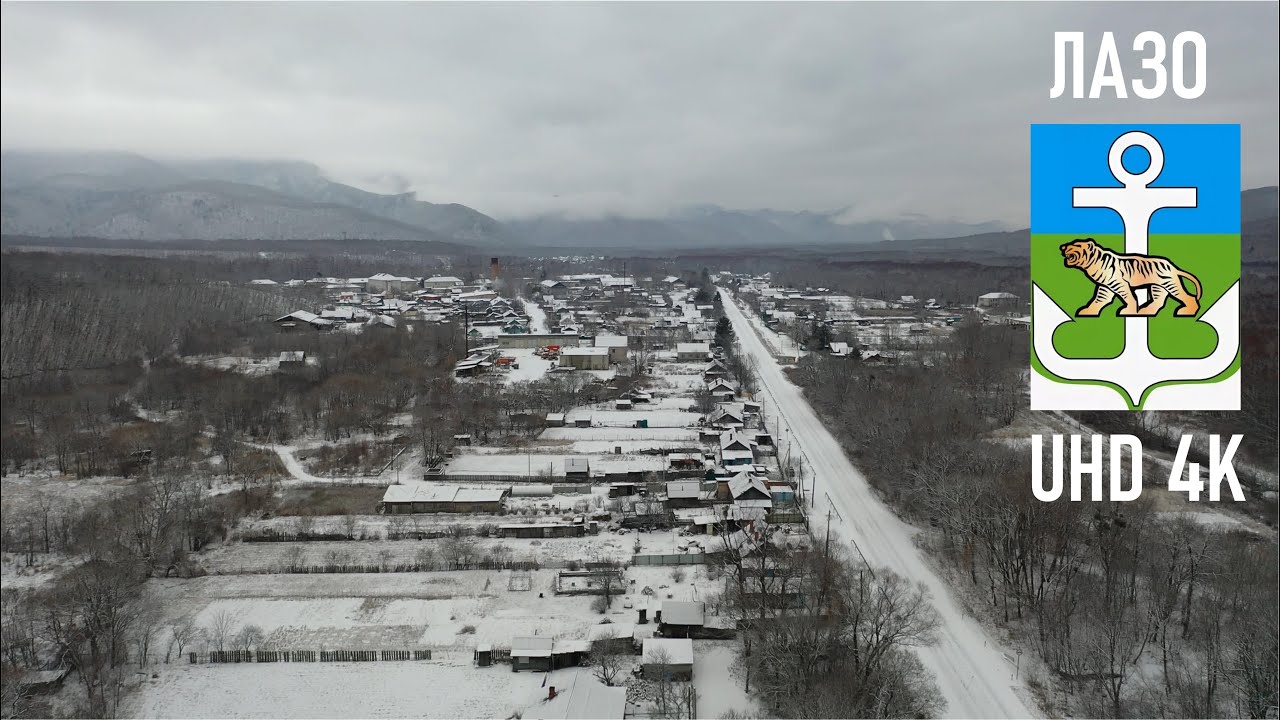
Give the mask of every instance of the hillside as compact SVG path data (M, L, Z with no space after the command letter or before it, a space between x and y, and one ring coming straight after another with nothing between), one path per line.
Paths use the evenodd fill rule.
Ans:
M304 163L274 163L231 161L208 161L165 164L127 153L58 153L4 152L2 167L3 198L0 204L0 230L3 234L42 237L85 237L140 241L244 239L284 240L355 239L448 242L487 246L504 239L500 223L462 205L419 202L412 194L380 195L326 180L318 168Z

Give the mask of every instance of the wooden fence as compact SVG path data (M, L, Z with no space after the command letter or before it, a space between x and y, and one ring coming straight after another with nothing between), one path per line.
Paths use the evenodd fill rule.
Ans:
M702 553L689 553L691 554L639 555L633 555L630 565L637 566L664 565L681 565L704 564L709 562L708 554Z
M362 662L391 661L424 661L432 659L432 651L428 649L408 650L235 650L213 651L204 654L194 652L188 653L189 664L260 663L289 662Z
M515 484L550 484L565 483L568 479L565 475L535 474L518 475L506 474L463 474L451 473L437 474L425 473L423 481L432 481L446 483L486 483Z

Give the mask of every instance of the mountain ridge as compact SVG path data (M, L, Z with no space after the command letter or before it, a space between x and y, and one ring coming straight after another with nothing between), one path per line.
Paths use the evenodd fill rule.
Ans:
M662 217L634 218L613 214L592 219L552 214L503 222L462 204L423 202L413 192L380 194L330 180L319 166L305 161L216 158L159 161L129 152L4 150L0 164L0 233L9 236L148 241L189 240L384 240L428 242L480 251L525 253L546 250L645 251L791 248L804 251L861 254L956 251L1011 255L1025 254L1026 232L993 222L969 223L933 219L915 212L892 219L847 221L853 206L831 211L743 210L704 204L685 206ZM1266 186L1241 192L1241 218L1248 256L1274 257L1277 186Z

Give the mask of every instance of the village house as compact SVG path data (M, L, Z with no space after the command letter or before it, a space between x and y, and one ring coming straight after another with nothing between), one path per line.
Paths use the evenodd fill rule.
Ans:
M721 378L728 375L728 367L721 359L713 359L703 370L704 379L709 381L716 378Z
M311 312L299 310L276 319L274 323L280 331L291 331L304 326L316 330L330 330L334 323Z
M848 357L852 355L853 351L848 342L830 342L830 355L838 357Z
M566 478L579 479L588 479L590 476L590 467L588 458L584 457L569 457L565 459L564 468Z
M608 362L612 364L621 364L626 362L628 358L628 350L629 338L625 336L611 335L597 335L594 340L594 348L608 348Z
M668 638L689 638L702 629L705 623L705 612L704 603L699 601L686 601L664 600L661 605L661 609L655 619L659 625L659 635Z
M736 397L736 389L733 384L722 378L717 378L707 385L707 389L712 398L718 402L730 402Z
M578 670L572 674L568 686L551 686L547 688L546 698L528 707L518 715L525 720L623 720L627 703L627 688L623 686L611 687L599 682L590 671Z
M744 508L754 508L768 510L773 508L773 495L766 479L744 472L732 477L728 484L730 495L735 505Z
M711 354L710 343L678 343L676 347L677 360L684 362L700 362L708 360Z
M673 480L666 483L667 506L672 508L696 506L700 504L702 497L701 482L698 478L688 480Z
M755 460L753 443L744 435L732 431L721 434L719 444L719 464L726 468L753 464Z
M584 640L557 640L549 637L526 636L512 638L511 659L513 672L528 670L547 672L561 668L578 666L589 651L589 643Z
M671 681L692 681L694 653L692 640L685 638L648 638L643 641L642 656L642 675L649 680L660 680L665 678Z
M732 405L722 405L713 410L709 418L709 424L716 425L727 428L740 428L745 426L746 415L740 407L736 407Z
M637 627L635 623L604 622L591 627L588 633L588 639L593 648L601 646L612 652L627 654L632 654L636 651L635 632Z
M981 308L994 309L1014 309L1019 307L1019 296L1005 292L992 292L981 295L977 299L976 305Z

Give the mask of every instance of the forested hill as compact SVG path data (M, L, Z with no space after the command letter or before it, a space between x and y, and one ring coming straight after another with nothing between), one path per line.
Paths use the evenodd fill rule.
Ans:
M0 326L0 373L7 379L53 370L102 369L144 356L156 358L194 334L214 333L263 315L281 315L296 309L297 300L272 291L207 279L161 262L140 258L66 254L6 253L2 270L2 322Z

